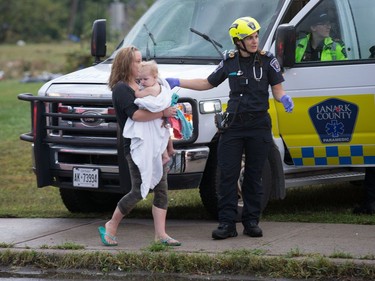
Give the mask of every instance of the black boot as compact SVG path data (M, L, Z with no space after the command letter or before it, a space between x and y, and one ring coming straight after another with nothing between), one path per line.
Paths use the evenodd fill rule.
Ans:
M244 224L244 229L243 234L247 235L251 237L262 237L263 235L262 230L255 221L250 223Z
M213 230L212 234L212 238L215 239L225 239L231 237L236 237L238 234L236 230L236 226L235 225L233 226L228 224L220 223L217 229Z

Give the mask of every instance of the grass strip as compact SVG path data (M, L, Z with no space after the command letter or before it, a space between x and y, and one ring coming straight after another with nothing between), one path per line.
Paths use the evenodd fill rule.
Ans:
M356 278L362 280L375 280L375 268L373 264L368 264L364 261L352 260L339 260L331 259L318 255L297 258L264 256L244 250L212 255L196 253L191 254L171 252L145 252L137 253L119 252L115 254L102 251L88 253L76 252L38 252L33 250L17 251L7 249L0 252L0 263L7 267L34 267L44 271L53 270L93 270L99 273L125 273L123 274L144 271L151 273L179 273L189 275L220 275L224 274L237 275L247 275L276 278L308 278L316 280L329 278L342 280L346 278Z

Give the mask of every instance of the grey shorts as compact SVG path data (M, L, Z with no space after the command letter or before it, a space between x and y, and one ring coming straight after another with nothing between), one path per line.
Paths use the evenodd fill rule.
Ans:
M140 187L142 182L140 173L138 168L132 159L130 154L127 154L125 157L128 163L131 180L132 185L130 192L120 199L117 205L121 212L124 216L130 213L130 212L142 198ZM161 181L157 184L153 190L154 196L153 205L159 208L166 210L168 206L168 198L167 191L168 193L167 174L167 170L165 165L163 175Z

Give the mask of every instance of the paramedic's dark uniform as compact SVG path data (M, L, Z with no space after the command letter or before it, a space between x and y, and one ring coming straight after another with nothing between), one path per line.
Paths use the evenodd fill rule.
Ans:
M208 78L209 83L215 87L222 83L225 79L229 78L230 94L227 108L230 126L220 137L218 148L218 166L220 174L220 181L218 193L218 214L219 222L235 227L238 200L237 191L237 182L239 177L243 151L245 155L245 171L242 188L242 192L244 204L242 218L244 226L259 222L261 211L262 191L261 180L262 170L264 166L273 140L271 132L271 120L267 111L269 107L269 85L273 86L284 81L279 65L275 57L270 52L260 52L247 58L241 57L237 51L230 51L225 53L225 58ZM254 73L253 66L256 68Z

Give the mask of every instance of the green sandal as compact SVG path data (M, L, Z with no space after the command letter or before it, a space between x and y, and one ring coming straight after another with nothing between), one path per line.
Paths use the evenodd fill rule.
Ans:
M167 246L181 246L182 244L182 243L170 237L168 237L164 239L160 239L159 242L164 245ZM173 240L175 241L172 241Z
M100 226L98 229L101 239L102 243L106 246L117 246L118 244L116 241L116 237L114 236L109 235L106 231L105 227ZM106 236L113 241L114 241L117 243L109 243L105 238Z

